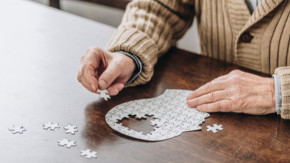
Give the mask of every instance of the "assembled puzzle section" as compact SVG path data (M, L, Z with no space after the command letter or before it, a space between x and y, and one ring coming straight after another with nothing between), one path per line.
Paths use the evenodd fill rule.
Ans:
M132 101L121 104L111 109L106 115L106 121L110 127L116 131L128 136L139 139L150 141L159 141L169 139L178 136L183 132L198 130L202 130L200 126L205 120L205 118L209 117L209 114L200 112L192 108L187 107L186 102L186 97L193 91L185 90L177 90L169 89L171 90L166 90L163 94L155 98L148 99L144 99ZM134 116L138 119L145 118L148 116L152 116L156 119L150 121L154 127L154 131L146 135L141 132L136 131L128 128L117 122L125 118L129 118L129 115Z

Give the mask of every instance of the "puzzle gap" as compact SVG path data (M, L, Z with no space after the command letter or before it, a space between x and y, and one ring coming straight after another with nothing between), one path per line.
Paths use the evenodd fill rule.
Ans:
M134 130L138 132L143 132L144 135L148 134L153 131L155 126L152 126L150 123L151 120L153 120L157 119L152 116L146 115L146 118L142 117L141 119L136 118L136 116L130 115L129 114L129 118L123 118L123 119L118 121L117 123L119 124L122 123L122 125L130 129Z

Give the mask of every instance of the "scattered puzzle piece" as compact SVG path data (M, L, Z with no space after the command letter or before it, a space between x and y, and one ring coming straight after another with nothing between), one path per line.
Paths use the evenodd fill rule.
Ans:
M80 155L89 159L92 158L97 158L98 156L97 157L97 152L93 151L89 149L85 149L87 150L82 150Z
M213 131L211 132L216 133L218 129L219 130L223 130L222 125L213 124L215 125L211 126L207 125L209 126L205 126L207 127L207 131Z
M99 96L105 100L107 101L107 100L111 98L107 93L109 92L106 90L99 90L99 88L97 92L101 94Z
M10 131L14 134L18 134L16 133L20 134L23 134L24 130L25 131L27 130L22 126L18 126L14 125L13 127L8 129Z
M64 127L66 133L68 134L69 133L73 135L78 131L77 126L69 124L68 125Z
M58 145L61 146L68 148L71 148L72 146L76 146L76 141L65 139L60 140L58 141Z
M53 131L57 128L61 128L60 127L58 123L49 122L45 124L43 124L43 129L46 130L51 129L49 130Z

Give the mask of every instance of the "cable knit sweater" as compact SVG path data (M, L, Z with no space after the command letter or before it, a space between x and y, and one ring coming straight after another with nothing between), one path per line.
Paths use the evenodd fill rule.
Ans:
M253 13L251 14L246 4L243 0L133 0L127 7L122 22L107 45L107 49L111 51L126 51L134 54L142 61L143 67L142 73L133 81L132 86L146 83L150 80L153 74L154 67L159 57L163 54L180 39L191 25L194 17L198 24L201 50L203 55L224 61L229 62L261 72L269 74L275 73L280 77L282 93L282 107L281 118L290 119L290 67L286 67L290 62L290 0L262 0Z

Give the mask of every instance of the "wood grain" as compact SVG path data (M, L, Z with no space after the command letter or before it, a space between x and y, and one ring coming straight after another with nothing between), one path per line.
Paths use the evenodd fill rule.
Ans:
M88 124L93 124L99 126L104 133L98 135L96 127L87 128L86 132L86 136L93 144L104 138L103 135L107 135L105 139L113 140L118 136L136 143L129 144L128 148L135 150L130 154L129 158L141 158L143 162L155 161L160 162L190 162L194 159L194 162L283 162L289 161L289 137L290 125L289 121L282 120L275 114L264 116L256 116L243 114L227 113L213 113L206 121L203 125L202 131L184 133L180 136L169 140L155 143L146 142L134 139L121 135L110 129L103 119L108 110L116 105L127 101L158 96L166 89L186 89L193 90L199 87L205 83L221 75L226 74L235 69L239 69L261 75L266 76L240 67L228 64L197 55L178 49L173 49L166 55L160 59L155 69L155 75L150 83L145 85L132 88L128 88L122 91L120 95L113 97L110 103L104 102L95 103L89 106L86 111ZM223 125L224 130L215 134L206 131L206 125L211 125L215 123ZM134 144L139 142L151 145L141 145L137 147ZM125 155L129 151L117 151ZM135 125L131 124L132 128Z
M183 133L181 136L166 141L154 142L140 141L120 134L112 130L105 121L104 117L111 108L122 103L132 100L155 97L162 94L166 89L183 89L194 90L218 76L226 74L235 69L241 69L249 72L256 73L246 69L174 48L160 59L155 68L155 75L148 84L132 88L126 88L117 96L108 101L101 100L98 96L89 92L78 83L76 77L81 56L85 53L87 48L94 45L104 48L115 29L111 27L28 1L16 0L0 1L0 19L4 25L0 27L0 107L1 111L0 118L1 162L68 162L72 163L89 162L185 162L290 162L289 154L290 144L290 121L283 120L277 115L258 116L229 113L214 113L203 123L201 131ZM57 146L57 141L64 138L77 141L77 146L70 149ZM80 151L88 148L98 152L99 158L90 160L80 156ZM28 130L22 135L13 135L7 129L13 125L22 125ZM54 131L42 130L42 124L50 121L60 123L61 128ZM69 123L78 126L79 131L74 135L66 135L62 127ZM146 130L147 124L129 120L124 122L127 126L141 130ZM224 130L215 134L206 131L205 125L222 124ZM20 14L15 13L11 8L17 10Z
M110 7L121 9L125 9L127 5L131 0L78 0L81 1L92 3L103 5ZM60 9L60 0L49 0L49 4L50 6L55 8Z

